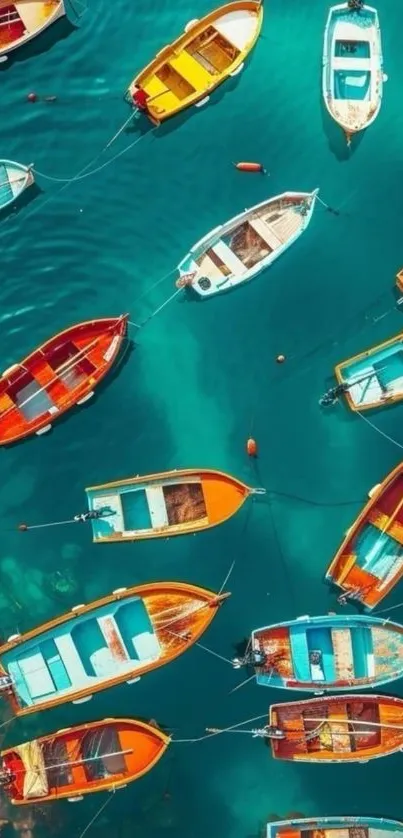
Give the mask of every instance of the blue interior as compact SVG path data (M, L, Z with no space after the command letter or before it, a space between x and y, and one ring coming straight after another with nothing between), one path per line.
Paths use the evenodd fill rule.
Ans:
M403 376L403 350L399 347L393 355L389 356L387 365L381 360L377 361L373 366L377 373L378 380L380 381L381 385L386 386L393 383L397 379Z
M306 626L298 625L299 624L290 627L290 642L292 661L296 680L309 682L312 680L309 659L309 651L306 633Z
M138 656L133 646L132 638L144 632L154 633L153 627L143 601L139 598L120 606L115 613L114 617L124 643L131 659L138 660Z
M0 162L0 207L7 205L13 198L13 192L11 187L9 183L8 173L6 168L4 164Z
M369 522L362 530L357 537L354 546L354 550L356 554L356 561L359 567L376 576L383 578L393 566L397 558L401 556L403 550L402 546L387 533L383 533L376 527Z
M363 626L353 626L351 632L354 667L354 677L361 678L367 677L368 671L367 656L373 652L373 648L372 635L370 630Z
M322 658L321 665L324 672L326 682L327 681L332 682L336 680L336 675L334 662L333 647L330 629L324 626L319 626L317 627L308 629L307 636L308 647L309 651L320 650L322 654Z
M95 677L96 673L89 658L97 651L102 648L107 648L107 644L99 625L95 616L84 620L73 627L71 631L71 636L81 660L86 674Z
M46 663L54 683L57 690L63 690L68 688L71 686L71 682L54 640L50 638L39 644L39 648Z
M152 525L146 494L144 489L133 489L129 491L120 492L125 529L130 530L149 529Z
M370 71L354 70L338 70L334 71L334 99L364 101L368 96L370 84Z
M399 338L394 344L374 352L370 352L367 356L362 358L358 361L343 367L343 374L345 378L350 378L351 376L359 374L370 367L380 368L391 363L394 355L402 353L402 342Z
M370 46L368 41L351 40L347 43L354 45L354 52L350 52L346 47L346 42L341 40L336 40L334 53L336 57L361 58L370 58Z

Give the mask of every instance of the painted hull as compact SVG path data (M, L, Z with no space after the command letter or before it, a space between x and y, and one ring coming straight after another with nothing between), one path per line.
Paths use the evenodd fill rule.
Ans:
M192 21L186 26L185 31L176 41L162 49L156 56L133 80L129 86L126 97L131 103L136 104L136 95L140 90L145 104L143 109L154 124L159 124L189 107L204 102L215 89L230 76L239 73L247 56L257 41L263 20L263 5L255 0L240 0L222 6L201 19Z
M292 838L303 838L308 834L320 833L322 838L340 838L340 829L344 838L391 838L391 832L398 836L403 835L403 823L385 818L376 818L361 816L335 816L320 818L298 818L273 822L267 824L266 838Z
M182 277L191 277L190 288L201 297L209 297L232 289L250 280L267 268L293 244L307 228L312 217L318 190L311 193L286 192L264 201L241 213L211 231L193 246L178 267L179 274L178 285L182 284Z
M208 627L227 594L216 594L206 589L185 583L157 582L126 589L120 588L110 595L87 605L77 605L69 612L22 635L14 635L0 649L1 673L11 678L12 685L6 694L17 716L56 706L66 702L80 703L91 698L93 693L121 683L134 683L143 675L175 659L194 644Z
M154 767L167 749L171 738L155 726L138 720L126 719L106 719L101 721L68 728L1 752L3 767L13 775L14 780L4 789L14 805L41 803L66 797L71 801L80 800L82 795L103 791L114 791L138 779Z
M403 626L370 616L329 615L321 617L305 617L256 630L252 634L252 649L265 654L265 665L255 669L257 684L301 691L322 692L364 689L368 687L378 687L403 676Z
M58 334L43 344L20 363L15 364L3 373L0 379L0 445L14 443L35 433L40 434L50 429L53 421L75 405L88 400L92 395L94 389L107 374L117 357L126 331L127 315L117 318L101 319L80 323Z
M403 748L403 700L389 696L346 694L339 696L332 696L270 706L269 724L284 731L286 735L284 739L271 740L273 758L296 761L327 763L336 762L364 762L394 753Z
M337 380L340 384L349 384L349 389L344 393L346 401L351 410L360 412L396 403L403 399L403 365L401 347L403 340L403 332L386 341L339 364L335 368L335 373Z
M15 0L12 12L9 0L0 0L0 17L7 15L7 19L2 23L0 35L0 56L4 56L25 45L43 32L57 20L65 15L65 10L63 0Z
M376 9L366 5L359 12L348 9L348 3L332 6L329 12L325 30L323 56L322 89L324 101L329 114L342 128L348 139L354 134L370 126L378 115L382 101L383 85L383 62L379 21Z
M346 534L345 538L330 565L326 574L326 579L339 586L352 599L360 602L369 609L374 608L391 590L403 575L403 463L401 463L371 492L370 499Z
M4 209L14 203L26 188L34 183L34 177L30 168L16 162L5 159L0 159L0 210Z
M198 532L222 523L236 513L253 490L240 481L222 472L206 469L184 469L136 477L86 488L89 510L110 510L103 517L91 521L94 542L99 543L168 537Z

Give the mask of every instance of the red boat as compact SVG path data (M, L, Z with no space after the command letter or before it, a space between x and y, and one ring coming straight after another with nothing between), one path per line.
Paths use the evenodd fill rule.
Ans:
M14 747L1 752L0 784L13 804L19 805L65 798L74 802L82 799L84 794L121 788L142 776L152 768L162 756L170 743L170 737L153 724L134 719L104 719L104 720L66 729Z
M81 404L91 398L95 387L107 373L118 355L126 329L128 315L123 315L118 318L108 318L79 323L59 333L43 344L21 362L10 367L0 376L0 445L12 443L34 434L40 435L50 430L53 421L76 404Z

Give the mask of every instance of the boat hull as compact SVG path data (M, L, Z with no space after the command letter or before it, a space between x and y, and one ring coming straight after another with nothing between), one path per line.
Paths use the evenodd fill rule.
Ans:
M252 490L242 482L222 472L209 469L183 469L131 478L86 488L89 510L110 510L99 519L92 520L93 542L98 543L172 537L205 530L224 522L239 510Z
M0 42L0 56L7 56L19 48L24 46L42 33L60 18L66 14L63 0L17 0L14 6L14 12L8 13L11 17L10 24L4 28ZM3 8L10 8L9 0L0 0L0 16Z
M388 838L391 833L395 833L396 837L403 833L403 823L385 818L375 818L363 816L335 816L320 818L297 818L288 820L274 821L267 824L266 838L280 838L293 834L293 838L303 838L302 834L320 832L323 838L339 838L340 834L339 830L343 830L344 838L354 838L359 828L366 830L368 838ZM349 834L344 834L347 829Z

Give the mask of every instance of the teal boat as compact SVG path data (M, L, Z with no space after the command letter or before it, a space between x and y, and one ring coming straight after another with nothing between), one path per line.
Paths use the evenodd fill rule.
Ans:
M361 816L341 816L343 817L307 818L300 818L271 822L267 824L266 838L392 838L393 834L397 838L403 838L403 826L401 822L384 818L376 818Z
M258 685L321 693L375 687L403 677L403 626L368 615L327 615L315 617L303 616L295 620L276 624L253 631L244 658L235 658L233 662L235 668L246 666L254 668Z
M14 203L26 188L34 183L34 178L31 167L6 159L0 159L0 211Z

